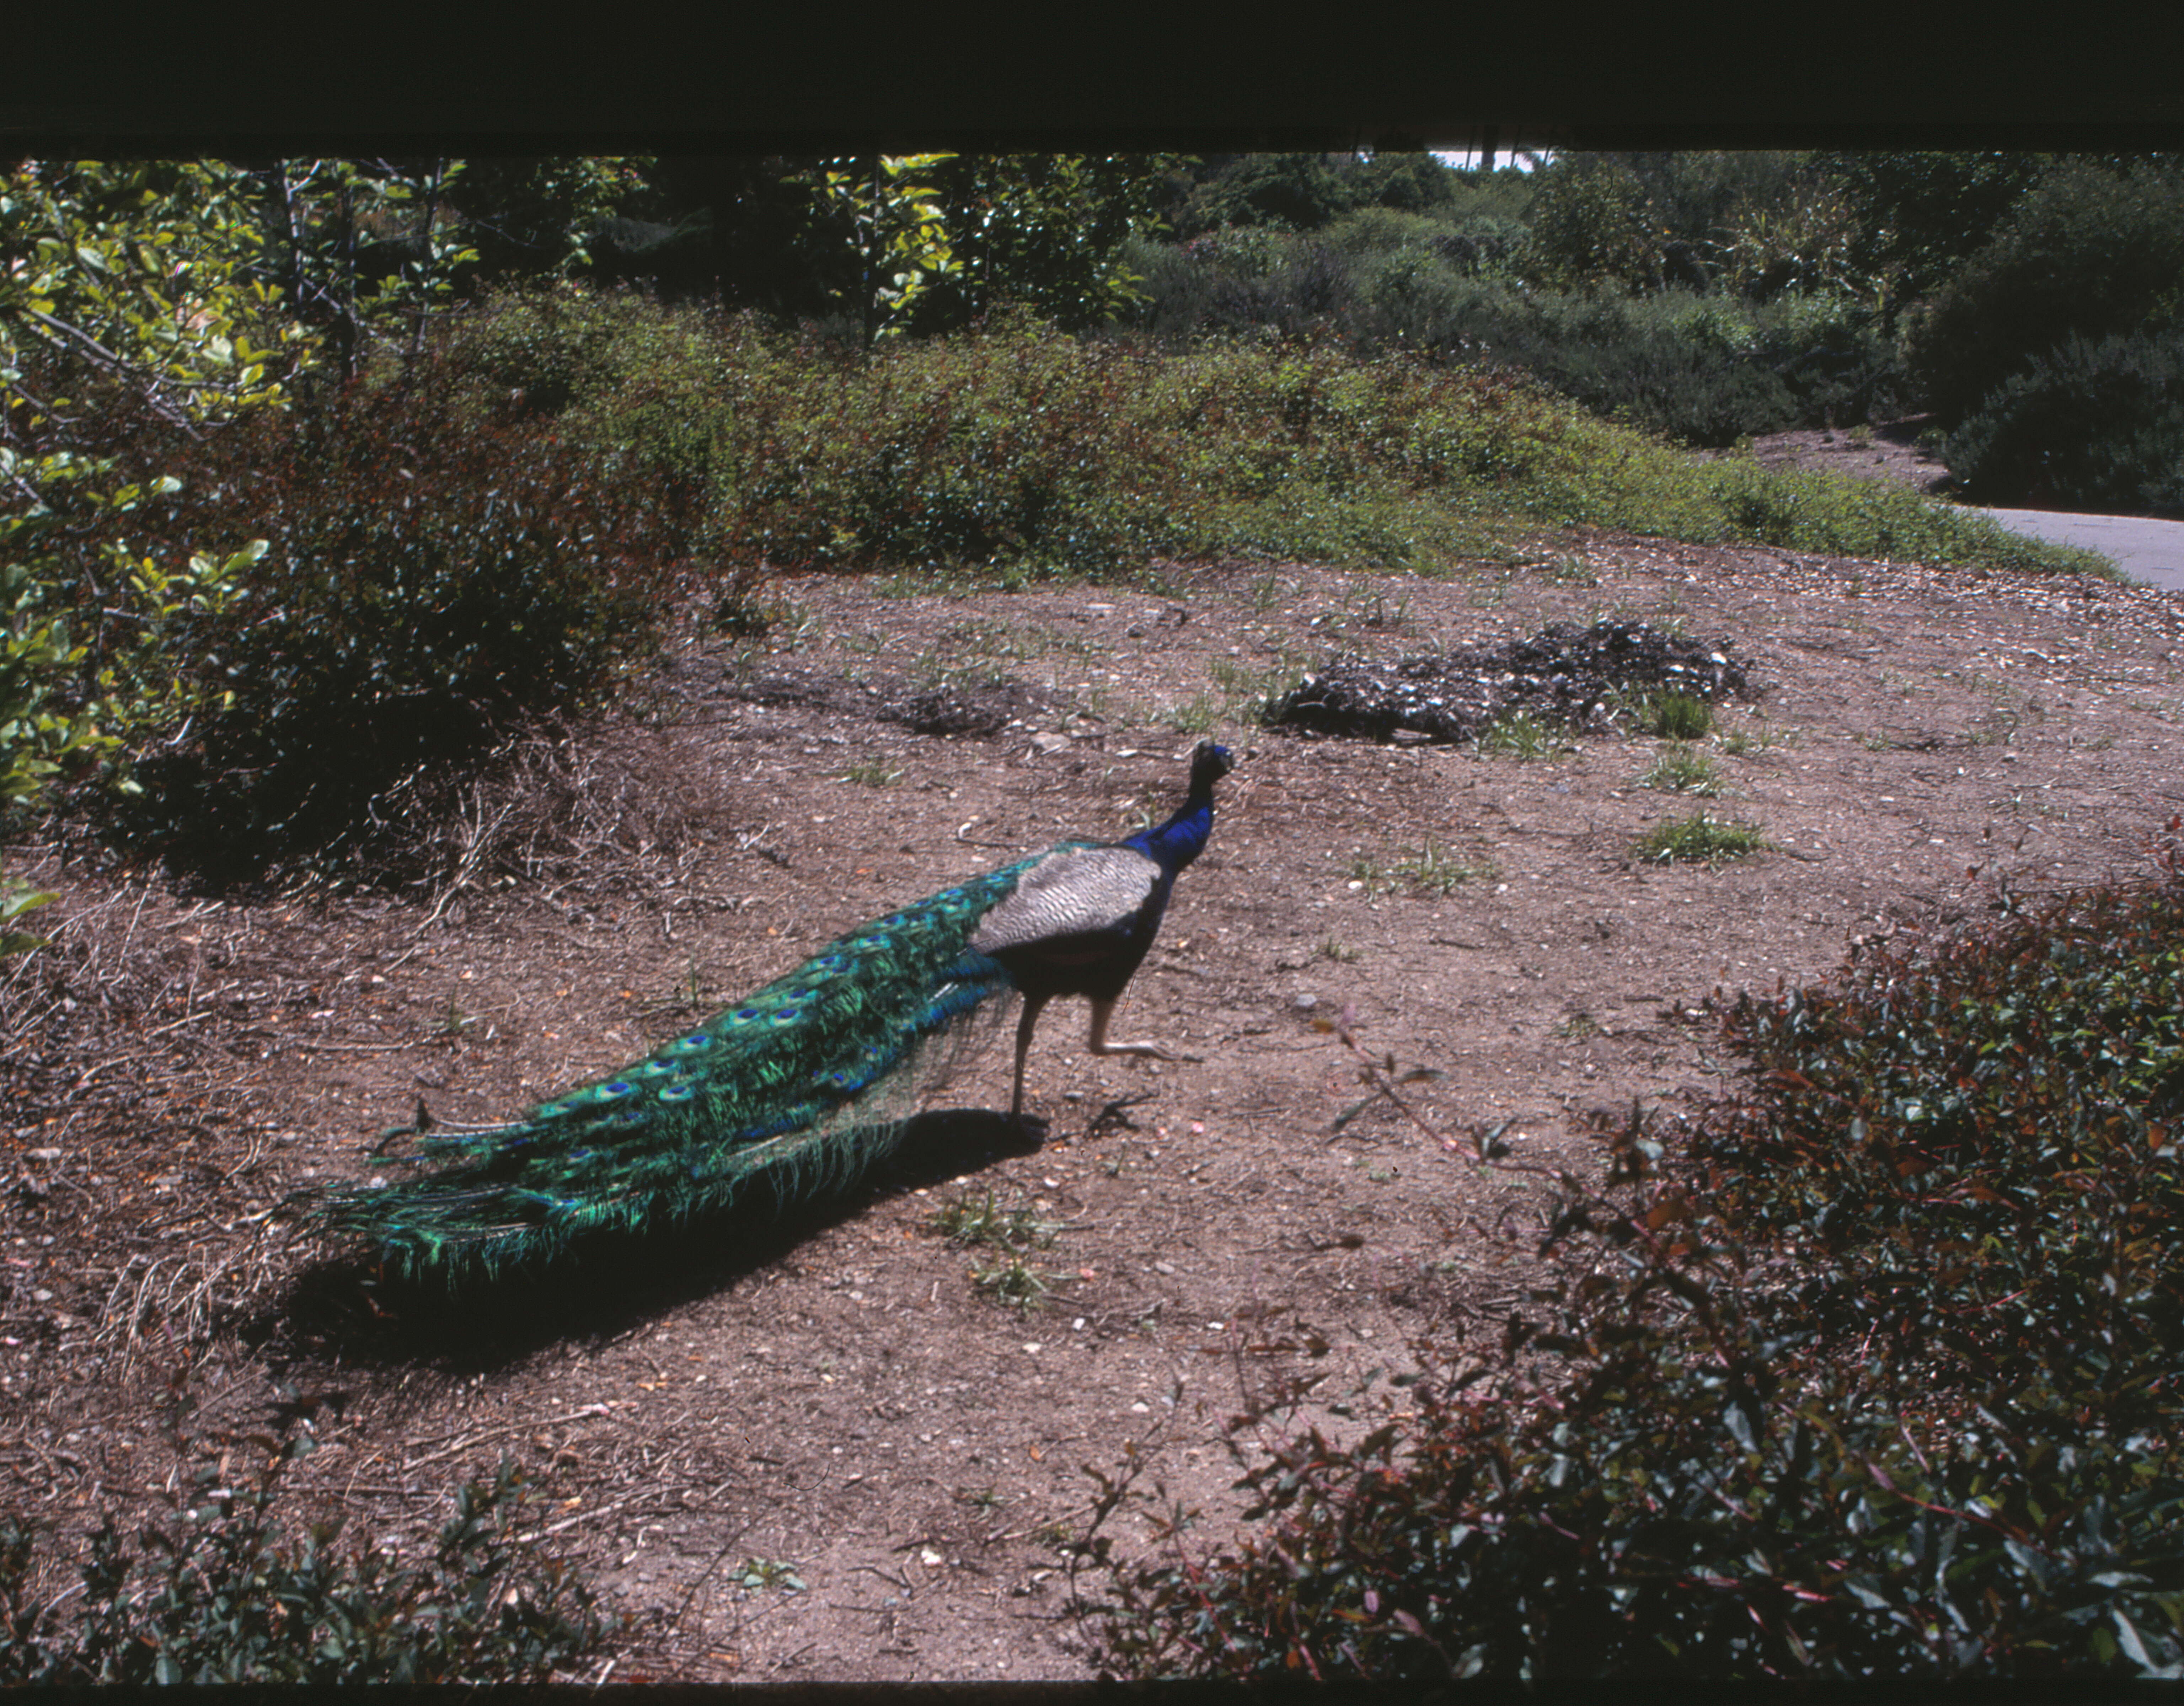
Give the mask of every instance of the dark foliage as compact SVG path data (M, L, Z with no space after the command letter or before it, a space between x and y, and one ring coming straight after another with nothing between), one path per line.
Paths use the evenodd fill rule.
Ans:
M1118 257L1132 233L1156 229L1170 179L1183 157L1173 155L1006 155L961 153L941 161L928 175L941 203L957 270L936 282L914 312L913 325L922 333L960 330L1007 303L1020 304L1072 332L1108 323L1134 298L1134 284Z
M1781 373L1745 353L1685 335L1670 327L1634 325L1609 309L1596 314L1579 313L1563 320L1534 315L1496 328L1481 339L1498 360L1511 360L1550 387L1596 413L1657 431L1685 443L1713 447L1799 424L1800 410Z
M81 1596L63 1612L63 1597L36 1605L30 1590L36 1535L10 1519L0 1519L0 1683L19 1685L543 1681L602 1647L615 1629L583 1581L515 1535L524 1492L521 1475L505 1461L493 1483L463 1486L429 1561L405 1564L361 1538L342 1544L340 1522L311 1524L299 1538L284 1536L273 1515L281 1469L310 1447L304 1436L278 1450L259 1487L217 1486L212 1468L198 1469L172 1519L145 1528L133 1547L110 1516L91 1536Z
M1991 505L2031 503L2066 510L2126 511L2142 509L2184 511L2184 323L2095 341L2074 335L1992 392L1945 442L1942 454L1965 497Z
M2178 282L2184 276L2184 173L2157 163L2118 170L2101 162L2075 162L2050 172L2018 201L1988 244L1951 275L1910 329L1908 354L1930 407L1953 425L2036 358L2048 354L2071 333L2091 339L2124 335L2176 314Z
M1357 204L1357 187L1346 176L1341 158L1322 153L1207 155L1201 164L1198 178L1171 218L1179 237L1188 239L1224 227L1270 226L1279 231L1313 231Z
M2183 1345L2184 878L2172 822L2154 873L2025 906L1998 890L1999 922L1952 939L1870 946L1827 986L1715 1004L1725 1040L1747 1062L1744 1089L1672 1134L1637 1111L1615 1136L1606 1196L1563 1178L1548 1237L1561 1277L1511 1314L1498 1343L1422 1348L1423 1370L1361 1438L1293 1425L1254 1451L1244 1431L1305 1402L1309 1380L1258 1407L1230 1436L1263 1530L1230 1553L1188 1551L1187 1513L1170 1512L1171 1553L1116 1574L1107 1662L1128 1674L1405 1677L2033 1678L2184 1675L2184 1476L2176 1365ZM1104 1479L1099 1522L1134 1499L1131 1472ZM1400 1102L1393 1068L1367 1063L1366 1082ZM1106 1556L1097 1522L1084 1552Z
M352 386L310 414L248 421L199 443L168 445L157 465L178 471L185 485L163 514L146 514L145 544L164 556L183 556L201 535L261 537L271 542L236 609L178 644L176 666L199 679L218 706L136 767L144 792L120 806L114 827L126 842L212 885L251 881L294 863L363 875L382 855L395 860L379 877L407 875L383 834L382 807L393 789L429 767L474 760L522 719L572 706L604 687L621 661L650 645L684 533L668 499L651 482L620 478L539 425L487 416L444 360L427 356L385 386Z
M1715 446L1801 424L1847 424L1897 412L1908 389L1898 358L1874 313L1841 298L1789 296L1760 307L1680 289L1644 298L1518 287L1500 273L1521 251L1522 229L1485 215L1457 227L1382 215L1359 215L1313 239L1255 230L1228 230L1142 255L1145 298L1133 322L1170 349L1209 337L1337 336L1363 356L1402 349L1452 362L1486 361L1517 368L1594 411L1696 445Z
M795 176L816 166L816 157L754 154L715 156L675 154L658 158L646 173L648 194L628 211L603 223L590 244L591 276L601 284L644 283L669 302L716 298L781 318L823 315L846 276L854 276L855 258L821 254L811 246L809 189Z
M1923 298L1942 285L1953 269L1984 248L2017 201L2052 164L2048 157L2024 152L1959 152L1860 150L1820 156L1821 163L1842 185L1861 212L1864 233L1861 258L1869 268L1894 276L1898 300Z

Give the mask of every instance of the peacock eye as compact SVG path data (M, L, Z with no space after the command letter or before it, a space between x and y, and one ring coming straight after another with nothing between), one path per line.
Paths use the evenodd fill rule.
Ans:
M796 1005L791 1004L783 1007L772 1015L772 1022L777 1025L784 1025L794 1022L800 1010Z
M659 1099L663 1101L677 1101L688 1099L694 1093L693 1087L685 1082L665 1087L660 1093Z
M617 1099L631 1094L636 1086L627 1080L616 1080L599 1086L595 1093L598 1099L602 1101Z
M712 1040L706 1033L700 1032L683 1037L671 1045L677 1052L693 1052L705 1050L710 1046Z
M760 1017L760 1012L757 1008L747 1006L737 1011L733 1016L733 1022L741 1023L752 1022Z

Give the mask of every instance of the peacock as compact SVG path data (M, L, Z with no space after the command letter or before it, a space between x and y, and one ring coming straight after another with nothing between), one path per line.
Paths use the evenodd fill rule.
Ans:
M862 1171L891 1151L901 1127L878 1107L932 1047L1013 990L1023 997L1016 1039L1011 1123L1022 1128L1026 1063L1039 1016L1058 996L1089 997L1090 1052L1192 1061L1154 1042L1111 1042L1106 1033L1117 1001L1155 939L1176 877L1208 844L1215 784L1234 764L1225 748L1206 741L1193 753L1188 798L1166 822L1112 843L1069 842L954 886L851 931L788 973L621 1072L542 1103L510 1123L472 1127L435 1124L421 1103L415 1123L388 1132L380 1146L415 1138L405 1178L332 1193L318 1212L326 1229L374 1240L394 1268L415 1277L436 1270L453 1280L553 1257L582 1233L635 1232L726 1205L762 1178L784 1193Z

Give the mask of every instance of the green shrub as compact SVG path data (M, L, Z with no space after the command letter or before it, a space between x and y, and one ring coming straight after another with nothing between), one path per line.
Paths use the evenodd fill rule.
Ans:
M586 1583L516 1536L517 1516L525 1497L521 1473L504 1462L493 1483L465 1486L428 1562L406 1564L367 1542L340 1545L340 1522L312 1525L299 1538L284 1536L272 1517L280 1469L299 1449L292 1443L257 1490L217 1487L205 1469L170 1525L147 1528L134 1553L111 1518L91 1535L81 1597L62 1612L68 1593L36 1605L30 1592L36 1535L13 1518L0 1519L0 1684L463 1683L543 1681L600 1650L614 1631Z
M1664 821L1639 837L1632 846L1633 856L1658 864L1702 862L1713 867L1765 850L1763 833L1753 826L1725 822L1702 813L1685 818Z
M1986 246L1954 272L1908 329L1908 357L1931 407L1953 425L2034 359L2047 355L2070 333L2090 340L2126 334L2178 313L2178 280L2184 276L2184 177L2171 167L2142 164L2121 173L2104 164L2080 162L2052 170L2017 202Z
M2084 1678L2184 1675L2184 1402L2174 1374L2184 1343L2184 868L2172 844L2152 878L2063 895L2034 910L2001 890L1999 923L1928 945L1870 947L1826 986L1712 1004L1747 1068L1741 1088L1674 1125L1639 1114L1615 1132L1606 1195L1562 1177L1548 1218L1555 1276L1513 1309L1498 1337L1420 1346L1423 1371L1400 1389L1342 1438L1294 1419L1313 1381L1302 1376L1231 1427L1256 1531L1212 1554L1193 1550L1186 1509L1167 1511L1166 1551L1113 1571L1103 1659L1120 1673L1251 1677ZM1082 1553L1108 1557L1101 1524L1138 1499L1129 1467L1105 1482ZM1370 1071L1380 1095L1401 1096L1393 1067ZM1308 1330L1290 1349L1324 1353Z
M1658 281L1662 238L1642 181L1629 164L1610 155L1565 153L1536 174L1538 183L1530 208L1530 240L1525 270L1536 282L1555 288L1635 290Z
M1129 400L1141 382L1134 357L1115 344L1087 345L1003 315L983 335L886 348L870 359L824 359L809 349L795 360L754 348L722 420L713 528L724 549L785 566L855 567L880 563L1008 563L1090 573L1139 566L1180 543L1174 510L1185 505L1173 468L1129 428Z
M2075 335L1992 392L1945 442L1942 454L1964 495L1983 504L2008 505L2032 500L2058 508L2088 510L2184 509L2184 324L2092 342Z
M1711 704L1701 695L1669 692L1646 700L1640 709L1638 725L1645 733L1678 741L1700 739L1712 731L1713 717Z
M440 377L464 387L499 412L560 415L556 430L606 463L610 473L632 479L669 480L700 490L709 477L715 419L738 354L737 331L694 308L671 306L630 291L600 292L565 285L494 295L451 319L440 334Z
M136 767L144 792L120 805L115 823L126 839L215 884L254 879L295 862L359 873L389 792L430 765L476 757L521 720L571 707L604 690L621 663L652 644L684 530L667 497L645 481L609 481L601 465L538 426L481 414L442 358L428 356L391 384L351 387L312 414L244 424L197 446L170 446L164 460L185 477L169 509L142 529L154 556L178 555L198 530L244 524L270 543L219 622L201 624L172 666L199 685L207 711Z

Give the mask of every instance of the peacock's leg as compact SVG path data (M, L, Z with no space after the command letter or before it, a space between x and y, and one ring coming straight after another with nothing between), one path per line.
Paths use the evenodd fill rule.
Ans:
M1011 1119L1020 1127L1022 1121L1022 1107L1026 1064L1037 1019L1050 996L1026 995L1017 1030L1014 1073L1014 1085Z
M1117 1000L1093 998L1090 1004L1091 1012L1088 1048L1095 1055L1139 1055L1175 1062L1200 1062L1203 1057L1173 1052L1156 1044L1108 1042L1106 1033Z

